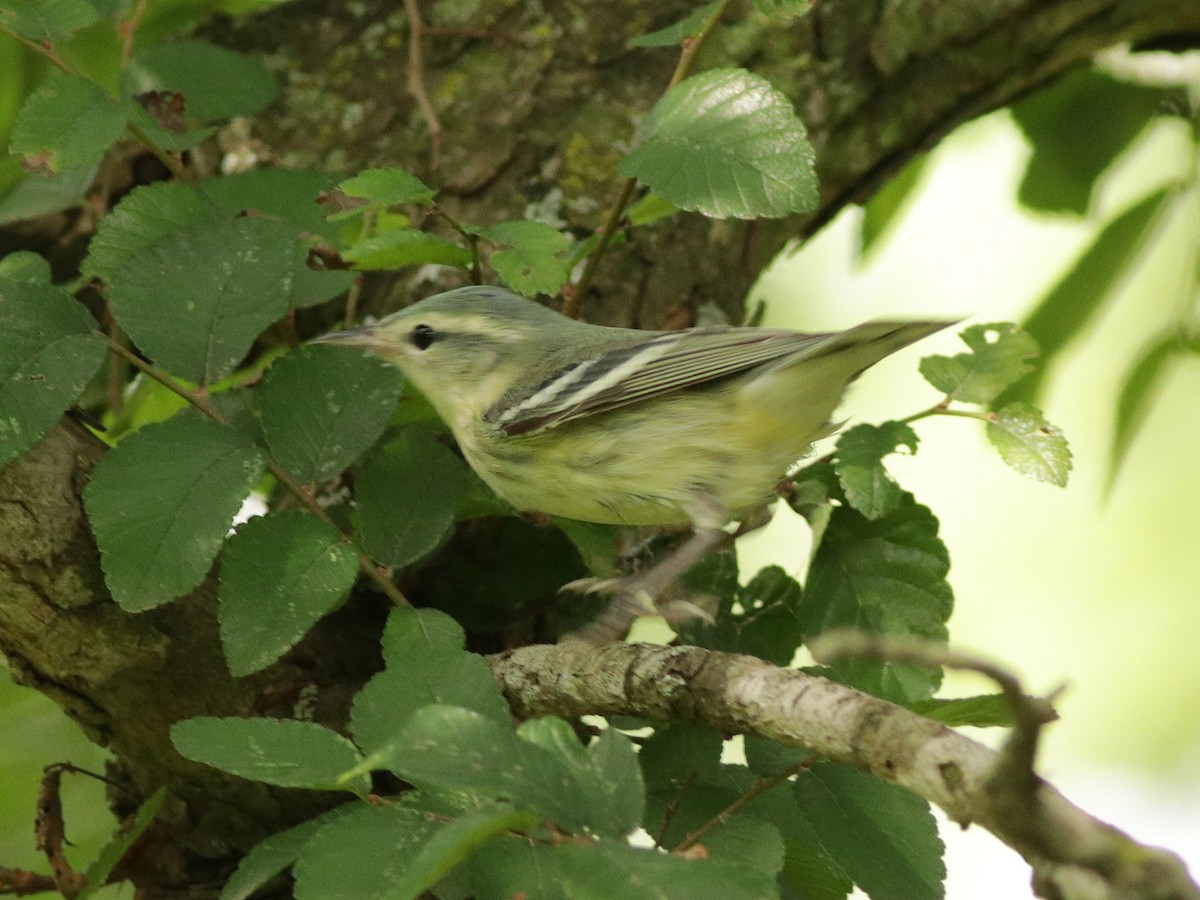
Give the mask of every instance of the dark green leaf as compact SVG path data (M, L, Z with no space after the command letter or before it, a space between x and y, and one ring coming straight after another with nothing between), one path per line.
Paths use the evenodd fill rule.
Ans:
M393 270L415 265L436 264L465 268L472 263L471 253L463 247L436 235L410 228L402 228L383 233L363 240L342 253L343 259L354 264L354 268L361 270Z
M869 519L876 519L896 508L904 493L881 462L887 456L905 447L910 453L916 451L918 438L910 426L899 421L890 421L879 425L862 424L845 431L839 438L835 455L834 466L848 503Z
M816 760L812 753L805 748L786 745L773 740L752 735L745 735L744 740L745 753L748 768L758 776L773 777L782 773L805 761Z
M353 802L348 802L303 823L265 838L241 859L236 870L222 889L219 900L247 900L261 887L294 863L307 844L324 825L353 813L363 807Z
M345 597L357 575L358 561L355 549L343 541L335 527L302 512L282 512L255 518L241 525L227 543L220 568L219 613L221 638L230 672L237 678L269 666L306 634L312 625Z
M108 281L123 264L150 251L166 239L195 225L220 222L223 218L218 208L204 195L191 186L170 182L159 182L138 187L120 201L110 214L101 219L82 265L83 275Z
M832 628L847 627L881 633L908 633L944 641L953 599L946 577L949 566L948 552L938 535L938 522L929 509L916 503L911 494L905 493L894 510L872 521L844 506L834 508L827 528L812 561L800 613L806 639ZM840 663L827 671L832 677L896 702L911 702L927 696L940 680L939 673L910 666L857 660Z
M864 207L860 228L860 243L859 256L860 260L868 258L892 226L908 208L918 188L922 185L929 157L926 153L912 160L879 190Z
M411 656L426 656L434 653L461 651L465 644L465 633L457 622L439 610L425 608L397 607L391 611L381 639L381 647L385 663L389 666L402 663Z
M1110 221L1072 267L1042 298L1035 310L1023 324L1023 328L1035 341L1041 353L1041 368L1005 393L1005 400L1030 400L1035 397L1050 362L1069 340L1078 334L1112 296L1125 275L1138 258L1173 195L1169 189L1163 189L1143 199Z
M684 788L685 784L697 779L711 780L719 769L725 738L719 731L702 726L683 723L673 723L656 728L655 732L644 744L639 754L645 783L649 791L662 797L672 797Z
M1166 91L1125 81L1093 68L1071 70L1054 85L1038 91L1012 107L1013 118L1033 148L1017 195L1023 204L1033 209L1086 215L1097 180L1121 152L1127 148L1165 104Z
M14 281L0 278L0 466L23 453L44 437L85 388L104 360L107 344L103 337L95 333L96 323L85 307L61 290L45 283Z
M285 220L298 231L321 235L331 240L337 236L339 228L326 221L323 211L317 200L319 193L331 189L335 177L326 172L309 169L256 169L251 171L219 176L204 180L199 189L217 208L233 217L249 211Z
M721 603L714 623L691 623L680 628L680 635L687 643L728 652L749 654L782 665L789 665L801 642L802 631L798 611L802 601L801 586L780 567L772 566L763 569L743 588L736 587L736 582L728 589L716 591L718 596L733 597L736 590L737 608L730 602ZM731 569L736 560L731 560Z
M126 103L112 97L93 81L79 76L58 75L28 97L13 123L9 151L23 156L31 167L57 172L93 166L124 133L129 110Z
M0 280L49 285L52 280L52 274L50 266L45 258L31 251L17 251L0 258Z
M798 809L817 832L822 847L856 884L872 897L902 897L906 900L942 900L944 893L945 866L942 861L943 846L927 803L896 785L888 784L872 776L835 763L819 763L797 775L794 788Z
M397 168L383 167L364 170L357 175L338 184L338 189L348 196L369 201L364 208L377 208L411 204L432 206L436 192L411 174Z
M0 29L18 35L36 43L57 43L75 31L95 23L99 19L96 10L84 0L0 0Z
M361 757L352 743L337 733L316 723L282 719L198 717L174 723L171 728L171 739L176 749L183 757L242 777L283 787L331 790L347 790L364 794L371 788L365 775L348 781L341 776L357 765Z
M506 832L531 828L537 824L537 818L499 805L469 813L448 822L428 818L421 810L398 807L377 807L361 804L351 813L321 828L304 849L295 869L297 900L325 900L339 896L360 900L411 900L422 896L477 847Z
M817 201L817 184L814 169L815 153L788 99L760 77L742 69L716 69L688 78L662 96L640 130L643 143L620 161L620 174L637 178L674 205L718 218L780 217L813 209Z
M1127 454L1136 438L1175 362L1179 360L1184 348L1177 334L1169 334L1152 342L1140 355L1127 377L1118 401L1108 477L1110 487L1114 482Z
M1027 403L1014 402L996 411L988 423L986 431L989 440L997 449L1005 463L1019 472L1035 480L1065 487L1071 467L1072 457L1067 442L1060 429L1046 421L1041 411Z
M176 153L196 147L217 132L216 126L211 126L177 130L174 121L170 120L165 124L158 118L141 102L134 100L128 104L130 123L141 129L149 140L163 150ZM154 98L146 98L154 109Z
M111 873L127 852L139 839L150 826L161 808L166 795L166 789L161 787L140 805L132 823L112 836L101 849L93 862L88 865L84 873L85 881L83 888L74 895L75 900L87 900L104 887Z
M297 237L288 224L260 218L241 218L236 220L195 225L165 238L141 254L128 259L112 274L110 294L116 319L139 347L160 365L189 380L206 385L225 377L246 355L261 331L287 313L297 250Z
M553 226L538 222L523 220L504 222L478 230L479 235L500 244L510 245L512 249L493 252L488 259L499 276L515 291L529 297L542 293L552 294L559 290L569 275L569 260L570 240Z
M963 330L960 335L972 352L949 357L933 355L922 358L920 372L932 385L952 399L970 403L988 404L1005 390L1034 369L1028 362L1039 354L1037 344L1030 336L1010 323L994 323L983 325L973 325Z
M980 727L1011 727L1014 723L1011 706L1002 695L995 694L951 699L932 698L915 702L908 707L915 712L953 727L967 726Z
M69 208L82 198L98 172L98 163L66 170L56 174L41 173L21 178L15 185L0 197L0 225L27 219L33 219Z
M256 390L265 438L272 454L287 471L304 484L326 481L344 470L377 441L387 427L403 386L398 371L377 357L330 346L305 346L276 361L266 374L260 387Z
M242 502L265 471L265 456L239 432L195 415L180 415L166 422L147 425L105 455L84 492L84 503L99 547L107 584L116 602L130 612L158 606L193 589L207 573Z
M374 560L392 567L402 567L415 561L434 549L446 536L453 524L455 511L467 484L465 464L451 451L422 428L412 426L401 430L397 436L367 459L356 484L357 515L364 548Z
M783 869L783 877L788 884L800 893L801 900L845 900L853 889L853 882L821 849L795 841L786 841Z
M630 47L654 47L677 46L686 38L696 35L710 16L722 5L720 0L714 0L698 8L683 19L671 25L653 32L631 38L626 44Z
M222 47L198 41L181 41L149 47L141 52L122 71L121 83L124 94L135 95L150 91L175 91L183 94L186 101L185 113L190 118L205 122L222 121L256 112L275 99L278 89L274 78L260 59Z

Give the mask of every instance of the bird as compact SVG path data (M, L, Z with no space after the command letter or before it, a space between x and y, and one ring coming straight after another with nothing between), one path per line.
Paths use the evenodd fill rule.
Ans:
M602 524L642 526L691 526L691 537L645 572L605 579L582 579L563 588L610 596L610 605L595 621L565 637L600 643L623 638L635 617L658 613L674 623L704 613L687 601L661 602L673 583L696 562L731 538L725 528L739 522L743 532L764 522L777 489L817 440L838 430L833 415L850 381L883 358L950 325L950 321L872 321L838 332L812 333L747 326L714 326L655 332L580 322L498 286L474 285L432 295L366 326L323 334L315 342L365 349L394 365L422 393L449 428L468 464L495 493L521 511Z

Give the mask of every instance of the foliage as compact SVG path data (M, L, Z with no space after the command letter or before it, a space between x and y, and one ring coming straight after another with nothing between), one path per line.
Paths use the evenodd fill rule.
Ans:
M605 245L541 221L459 222L438 204L438 190L402 169L380 167L343 178L310 171L262 171L195 182L177 154L211 135L210 124L258 111L277 91L262 62L196 41L147 41L106 61L111 80L78 71L53 51L87 29L121 24L85 0L1 1L0 30L53 56L63 70L22 98L7 142L37 179L54 175L50 206L79 203L99 160L120 141L137 141L171 163L176 178L133 190L101 219L82 265L83 280L104 298L99 322L29 253L0 260L0 464L31 449L96 378L130 381L129 393L106 400L112 447L92 475L84 497L111 596L128 612L165 605L219 570L220 633L231 674L244 677L274 664L349 595L358 574L421 576L468 519L511 513L479 484L429 416L395 411L403 389L394 370L371 358L297 344L296 312L355 299L359 272L445 266L477 280L494 278L529 296L563 292L580 260L599 261ZM222 896L240 899L292 866L298 896L533 897L696 895L846 897L856 885L872 897L941 897L941 846L926 803L869 776L782 746L748 745L746 765L723 762L725 736L678 724L585 726L551 718L513 724L504 696L453 618L435 609L394 609L382 638L385 667L357 695L346 735L307 721L197 717L173 725L174 745L185 758L275 786L346 792L346 804L266 840L244 858ZM953 602L938 519L887 471L886 458L919 450L915 422L943 413L980 419L1004 462L1031 478L1064 485L1071 463L1065 440L1032 403L1031 361L1040 346L1054 355L1092 314L1176 197L1163 190L1120 214L1043 303L1025 331L1005 322L964 328L965 353L925 358L920 370L942 399L903 420L847 429L829 456L802 469L786 498L812 525L815 549L802 578L771 566L739 586L735 551L708 558L687 575L690 588L720 599L714 620L680 627L682 640L790 665L800 645L836 626L945 639ZM648 228L686 209L717 219L782 217L813 210L818 198L813 149L789 101L757 73L716 68L678 80L648 113L617 170L643 190L621 227ZM555 548L547 585L527 571L525 524L511 518L497 526L489 592L495 620L532 619L570 572L609 576L617 555L613 530L568 524L538 546ZM822 670L823 675L959 725L1007 722L995 698L939 705L940 671L858 660ZM1092 184L1150 114L1141 88L1136 113L1067 195L1049 191L1045 168L1064 164L1045 127L1057 106L1029 104L1018 115L1038 147L1022 197L1056 210L1086 208ZM1197 348L1172 331L1146 350L1121 395L1116 466L1170 361ZM681 22L630 42L647 49L703 40L726 10L714 1ZM915 166L867 211L867 244L880 239L921 172ZM0 201L0 222L30 214L17 178ZM1132 89L1111 78L1065 87L1093 98ZM233 528L234 517L252 491L265 498L269 512ZM804 15L805 3L758 2L756 15ZM371 775L388 772L408 789L375 796ZM170 115L150 101L149 90L183 101ZM629 842L641 828L654 846ZM756 776L776 781L758 793ZM725 811L752 796L735 817Z

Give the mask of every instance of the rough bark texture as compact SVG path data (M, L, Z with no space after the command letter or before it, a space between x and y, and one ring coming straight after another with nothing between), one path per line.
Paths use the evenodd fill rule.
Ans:
M443 21L445 3L429 10L425 81L446 133L439 168L433 173L428 126L404 88L408 27L401 5L392 0L312 1L210 29L219 41L268 56L284 87L279 103L251 124L252 136L275 162L353 170L373 164L401 165L443 188L446 206L467 222L519 217L532 204L554 212L582 234L598 225L617 188L612 171L638 120L660 94L676 61L672 50L627 50L627 38L679 19L693 4L655 0L519 3L484 0L471 22ZM373 596L358 597L278 665L249 679L230 679L217 644L212 582L166 608L134 616L118 610L105 593L96 550L81 511L80 492L103 447L68 419L30 454L0 471L0 648L17 678L54 698L97 741L113 748L119 773L141 794L166 783L173 797L156 831L165 851L138 879L147 897L210 896L237 856L262 835L310 812L325 798L265 788L183 762L166 739L169 723L196 714L307 715L335 726L345 720L348 699L373 669L383 606ZM643 232L611 254L586 304L592 322L682 325L702 305L715 303L733 317L759 269L788 241L809 234L851 202L863 200L905 163L963 122L997 108L1112 43L1171 39L1200 33L1200 4L1189 0L822 0L809 17L771 28L751 14L716 33L697 65L745 65L763 74L795 101L817 148L822 189L820 209L808 218L764 223L714 222L688 216ZM414 285L410 280L396 286L425 293L443 285ZM371 301L378 306L396 302L383 291Z

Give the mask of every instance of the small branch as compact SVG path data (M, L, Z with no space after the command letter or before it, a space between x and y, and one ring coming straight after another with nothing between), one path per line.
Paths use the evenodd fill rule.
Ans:
M178 157L162 148L139 126L132 121L127 124L127 129L134 138L140 143L153 155L178 179L187 184L197 184L199 180L198 176L182 164Z
M660 848L664 846L666 833L677 811L679 806L687 795L695 781L698 772L692 769L682 784L678 793L666 806L657 832L654 839L654 846Z
M45 767L37 801L35 832L37 849L45 854L51 868L56 889L69 900L77 895L85 884L84 876L73 870L65 856L63 848L66 842L61 795L61 783L64 767L56 764Z
M52 877L26 870L0 866L0 896L25 896L51 892L57 889L55 881Z
M423 38L425 31L423 20L416 0L405 0L405 6L410 22L410 33L408 49L407 80L407 90L419 106L431 135L431 169L437 170L443 138L443 128L428 96L424 82Z
M440 217L466 242L472 258L470 273L473 284L482 284L482 277L481 262L479 250L479 235L470 231L440 205L435 205L432 210L434 214Z
M716 815L686 837L672 852L676 854L682 854L697 844L701 839L715 828L725 823L761 795L772 788L787 781L802 770L812 765L816 758L812 757L794 765L774 776L760 778L754 782L748 790Z
M135 7L124 21L120 22L117 28L117 33L122 42L122 61L127 64L132 56L135 35L147 8L148 0L137 0Z
M400 590L334 521L308 490L288 473L273 457L267 457L267 469L276 479L306 510L337 530L345 542L355 547L358 553L360 571L365 575L397 606L411 606ZM110 338L109 349L130 362L134 367L184 399L218 424L229 426L229 421L205 392L187 388L168 374Z

